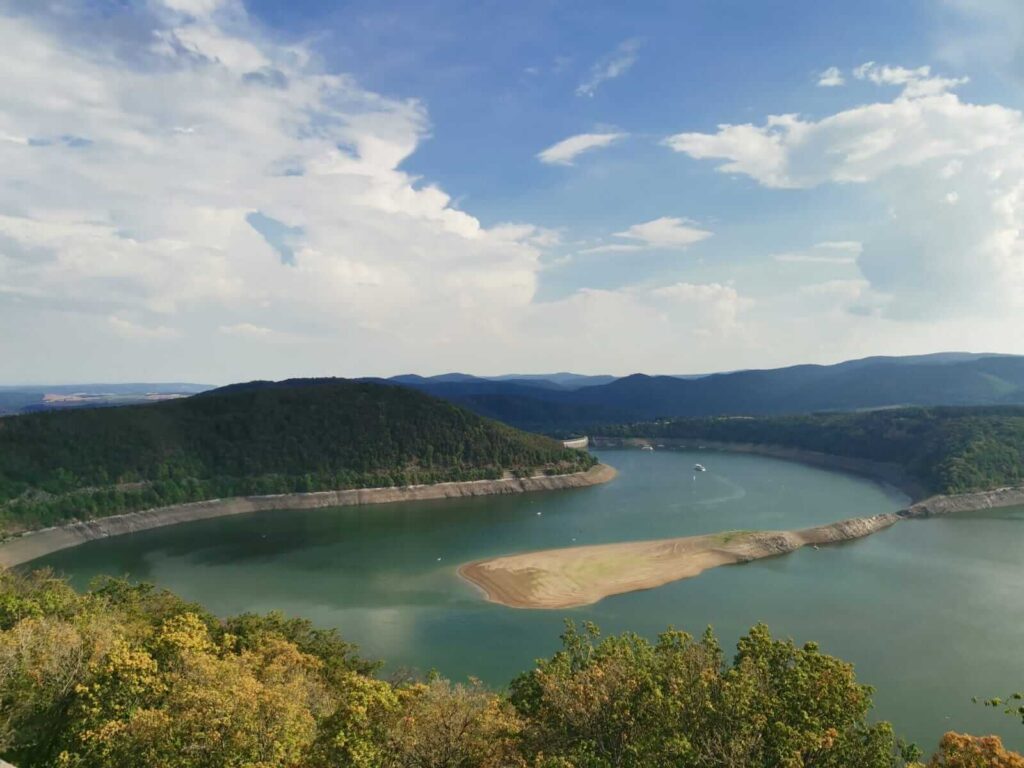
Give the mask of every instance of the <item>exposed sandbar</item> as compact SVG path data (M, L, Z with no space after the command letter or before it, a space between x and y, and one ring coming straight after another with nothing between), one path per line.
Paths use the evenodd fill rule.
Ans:
M15 566L57 551L97 539L180 523L257 511L274 510L294 510L521 493L586 487L608 482L616 476L616 469L599 463L586 471L561 475L441 483L414 486L345 490L215 499L157 508L93 519L25 533L0 542L0 567Z
M612 595L656 587L678 580L693 577L710 568L785 554L807 545L824 545L861 538L888 527L902 518L899 513L887 513L794 531L738 531L688 537L544 550L477 561L460 566L460 575L483 590L489 600L509 607L559 609L591 604Z

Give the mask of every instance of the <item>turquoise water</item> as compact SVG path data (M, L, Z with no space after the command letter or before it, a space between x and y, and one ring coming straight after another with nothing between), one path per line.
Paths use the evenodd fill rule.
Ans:
M897 509L907 501L900 493L863 479L774 459L725 453L603 451L600 458L621 470L618 479L604 486L552 493L319 510L260 513L193 523L95 542L36 561L68 573L79 587L101 573L125 575L163 585L222 614L278 609L338 628L369 657L387 659L389 669L437 670L456 679L472 675L498 686L556 648L564 617L597 622L606 633L633 630L652 637L670 624L697 634L710 623L727 646L755 622L766 621L776 634L819 643L824 650L854 662L860 679L875 686L876 715L893 721L899 733L930 748L947 729L1001 734L1010 746L1024 749L1024 728L1007 717L971 703L971 698L1001 695L1024 686L1024 508L905 522L865 540L707 572L698 577L653 590L612 597L592 606L562 611L515 610L488 603L454 572L459 563L487 556L539 548L699 534L730 529L791 529ZM710 471L695 476L691 467L700 460Z

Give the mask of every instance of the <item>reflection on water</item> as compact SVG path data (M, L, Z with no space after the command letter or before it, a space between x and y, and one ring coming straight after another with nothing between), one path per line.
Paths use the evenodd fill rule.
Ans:
M538 494L320 510L269 512L205 521L96 542L37 561L68 572L80 587L99 573L125 574L166 586L223 614L278 609L338 628L369 656L386 659L390 667L434 668L452 677L474 675L499 686L554 648L565 616L596 621L607 633L631 629L652 636L670 624L698 633L711 623L727 645L758 620L767 622L777 634L818 641L825 650L855 662L860 678L876 686L877 715L893 720L901 734L932 746L946 729L1001 733L1011 746L1024 747L1020 726L994 711L971 704L971 696L997 696L1024 685L1024 510L997 511L903 523L865 540L707 572L697 578L648 591L613 597L593 606L557 612L515 610L487 603L454 572L464 560L532 549L699 534L731 529L793 529L896 509L906 501L896 492L859 478L769 458L708 452L605 451L601 456L621 471L615 482L594 488ZM699 461L709 468L695 477L691 467Z

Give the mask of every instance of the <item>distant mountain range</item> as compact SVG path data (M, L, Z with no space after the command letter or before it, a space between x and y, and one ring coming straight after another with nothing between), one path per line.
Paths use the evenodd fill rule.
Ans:
M899 357L872 357L830 365L803 365L767 370L748 370L691 377L636 374L620 378L555 374L550 377L512 376L489 378L452 374L432 377L400 376L385 381L416 388L520 428L555 433L566 433L602 424L675 417L722 415L762 415L873 409L913 405L979 405L1024 404L1024 356L966 353L940 353L930 355Z
M689 375L583 375L567 372L544 374L510 374L486 377L457 372L431 376L411 374L362 380L409 387L447 400L521 429L563 435L602 425L654 419L722 415L774 415L829 411L850 411L904 406L1024 404L1024 356L977 353L950 352L905 357L871 357L830 365L800 365L775 369ZM0 415L37 410L124 404L186 396L210 389L205 385L174 383L0 387Z
M408 374L391 377L386 381L417 387L424 387L439 384L466 384L488 382L505 382L554 389L575 390L587 387L608 384L617 380L617 377L610 375L584 375L567 372L548 374L508 374L488 377L459 373L451 373L425 377L414 374Z

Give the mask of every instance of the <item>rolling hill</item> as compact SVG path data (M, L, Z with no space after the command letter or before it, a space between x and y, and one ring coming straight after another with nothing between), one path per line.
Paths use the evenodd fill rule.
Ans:
M0 531L202 499L257 494L400 485L502 477L503 472L572 471L589 467L594 461L588 454L566 450L558 442L495 423L454 405L407 388L335 379L242 383L182 399L146 405L27 414L0 419Z

